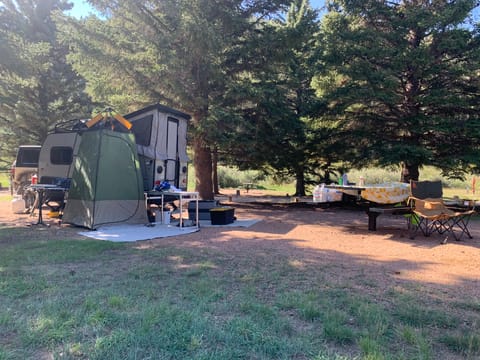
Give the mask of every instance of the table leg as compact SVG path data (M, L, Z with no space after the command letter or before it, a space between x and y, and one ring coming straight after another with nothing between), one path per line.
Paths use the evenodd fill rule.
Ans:
M199 206L198 200L198 196L195 196L196 210L196 225L197 229L198 229L200 225L199 220L199 210L198 206Z
M180 212L179 222L179 226L182 230L183 226L183 198L181 193L179 196L179 202L180 202L179 206Z
M376 228L377 217L381 214L380 213L367 211L368 219L368 230L370 231L374 231L378 230Z
M161 197L161 207L160 211L161 215L161 224L164 224L165 223L164 218L164 194L162 194Z
M38 191L37 189L38 203L38 217L37 222L32 225L40 225L49 226L43 222L43 215L42 210L44 198L44 191L43 189L39 189Z

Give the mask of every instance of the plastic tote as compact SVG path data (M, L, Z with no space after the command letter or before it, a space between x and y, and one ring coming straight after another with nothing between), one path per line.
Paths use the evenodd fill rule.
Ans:
M11 202L12 210L13 213L21 213L25 212L25 201L19 196L15 196L12 200Z
M313 202L327 202L326 197L324 184L319 185L315 186L313 194Z
M333 202L342 201L343 192L334 189L330 189L325 187L324 184L320 184L322 185L318 185L314 188L313 197L313 202L318 203Z

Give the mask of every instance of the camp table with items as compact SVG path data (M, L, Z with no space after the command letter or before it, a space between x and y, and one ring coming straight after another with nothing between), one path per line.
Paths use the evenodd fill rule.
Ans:
M184 208L183 204L187 201L193 201L195 205L195 225L193 226L199 227L199 213L198 208L199 194L198 192L178 191L161 191L157 192L153 192L145 193L146 204L148 209L151 202L156 200L160 200L161 212L163 218L163 211L165 203L173 199L179 199L179 208L178 206L180 212L179 223L180 228L183 228L183 212ZM164 220L162 217L162 224Z
M63 201L63 199L67 188L52 184L33 184L28 187L28 191L35 191L35 199L31 215L33 215L36 207L38 210L38 217L37 222L33 225L45 225L43 219L42 208L45 202L48 202L49 198L49 194L60 194Z

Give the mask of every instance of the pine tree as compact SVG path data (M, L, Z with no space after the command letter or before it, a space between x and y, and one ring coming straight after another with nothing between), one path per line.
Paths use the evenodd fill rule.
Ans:
M231 108L236 108L243 121L237 121L237 127L228 132L232 137L225 142L223 148L227 148L231 161L243 168L262 169L280 178L294 178L296 183L296 195L304 196L306 185L315 182L314 177L323 160L316 153L319 147L321 122L317 120L320 101L311 85L315 73L321 47L317 43L318 23L318 13L310 8L308 0L297 0L292 2L285 20L279 18L263 23L259 30L261 37L254 39L249 43L244 56L248 56L249 62L253 64L239 82L231 84L236 88L245 89L237 95L237 101L231 100Z
M17 146L21 144L41 144L48 133L58 122L75 118L84 118L90 115L90 100L83 91L85 84L84 80L74 72L66 60L68 48L59 43L57 37L57 29L53 18L55 13L60 16L61 12L70 8L68 2L59 0L45 1L6 1L0 8L0 41L1 47L0 76L0 120L2 125L0 135L2 159L12 157Z
M475 0L449 1L405 0L401 1L361 0L330 1L330 11L324 22L325 66L324 79L329 78L328 86L318 86L329 95L329 105L333 115L341 122L347 136L343 140L349 152L344 153L345 158L358 165L387 165L403 163L405 181L418 178L420 165L433 165L442 169L445 175L461 177L463 173L480 164L479 148L480 142L479 96L480 48L478 28L468 22L469 15L477 5Z
M121 2L96 0L91 3L106 15L105 19L91 18L79 22L72 27L66 26L65 31L72 35L69 39L74 50L71 58L76 69L87 77L91 94L95 94L96 100L108 102L122 111L126 110L126 104L135 107L153 102L160 102L193 115L190 127L196 178L196 187L203 199L213 199L212 166L212 154L215 144L212 140L218 132L217 120L218 106L226 89L227 76L232 70L226 60L226 52L241 45L241 39L256 32L256 22L278 10L285 1L275 1L255 0L246 2L239 0L218 1L204 0L158 0L146 2L127 0Z

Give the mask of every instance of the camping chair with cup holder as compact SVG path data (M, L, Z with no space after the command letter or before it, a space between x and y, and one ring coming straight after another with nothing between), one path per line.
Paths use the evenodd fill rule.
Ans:
M468 224L471 217L475 212L474 208L471 209L451 206L447 206L442 198L443 194L443 190L441 181L411 181L411 195L408 200L409 203L412 207L412 213L409 219L410 238L414 238L419 231L425 236L429 236L435 233L447 235L441 243L446 243L450 236L459 242L465 234L471 239L472 237L468 229Z

